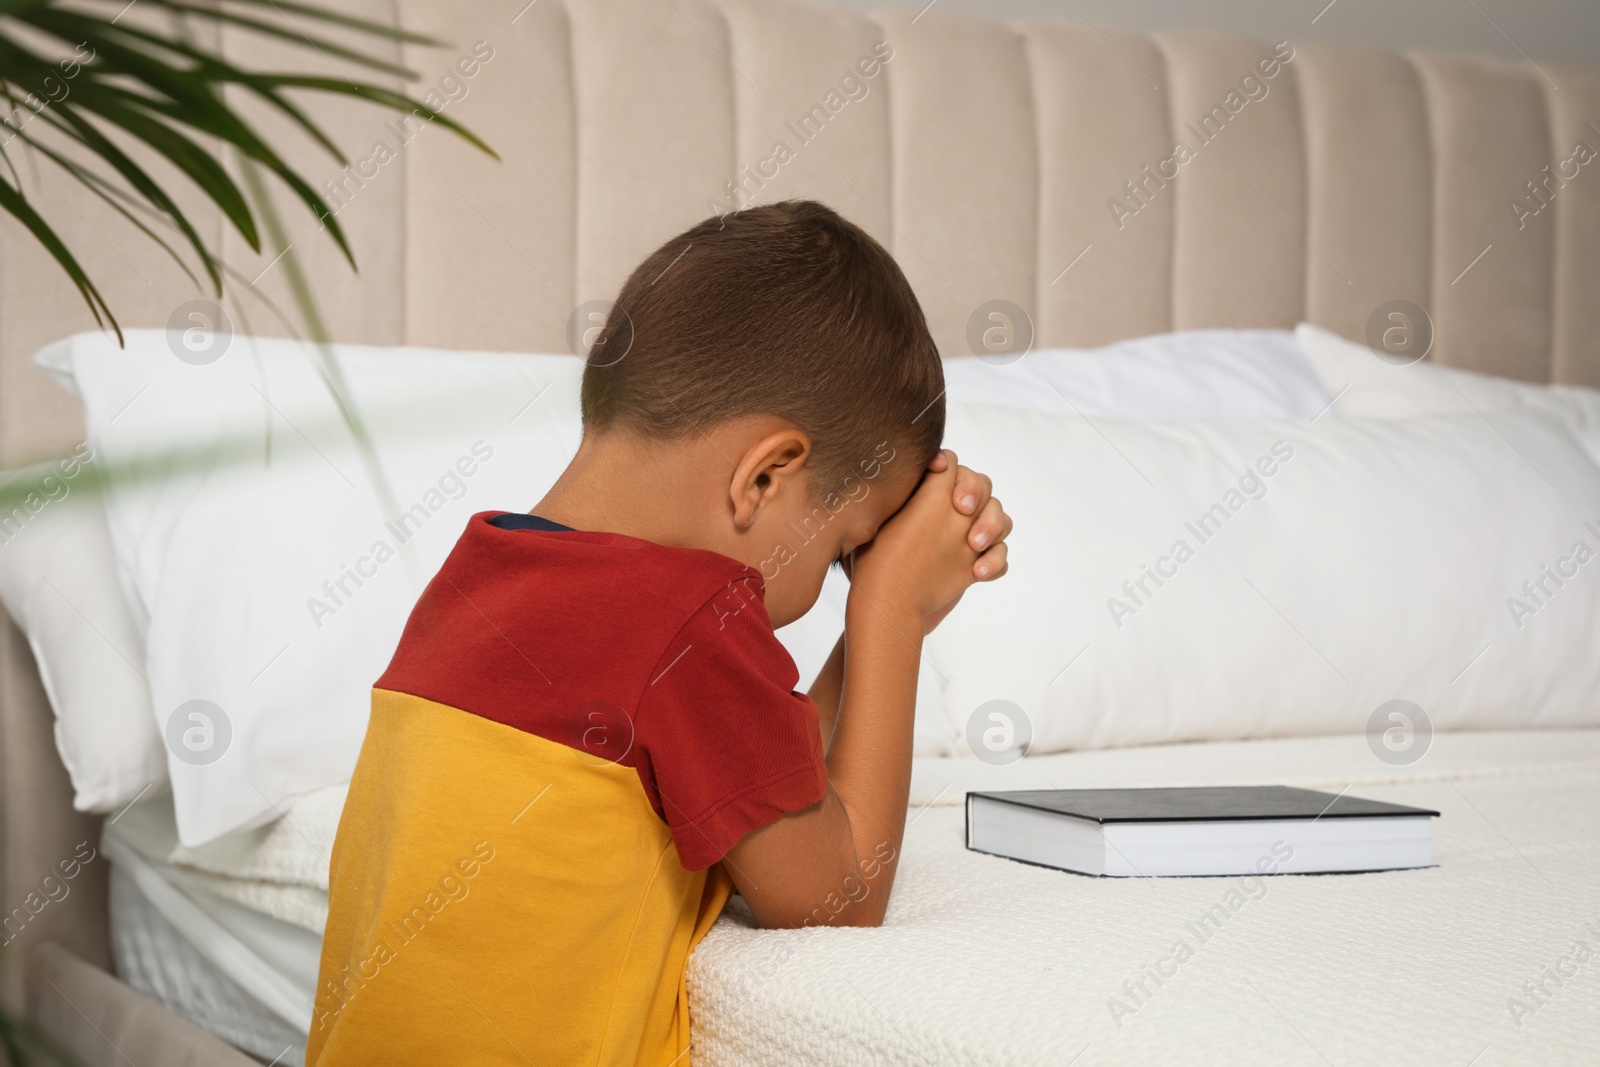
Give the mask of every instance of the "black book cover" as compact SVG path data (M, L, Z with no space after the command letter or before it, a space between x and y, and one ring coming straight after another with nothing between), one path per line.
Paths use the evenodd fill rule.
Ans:
M978 797L1100 823L1259 820L1439 815L1436 811L1312 790L1281 786L1200 787L969 792L967 808L969 824L972 798Z

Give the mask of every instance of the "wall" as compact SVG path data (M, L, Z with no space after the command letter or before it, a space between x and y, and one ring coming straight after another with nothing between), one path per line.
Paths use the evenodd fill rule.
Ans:
M1265 40L1352 42L1398 49L1446 49L1518 59L1600 62L1600 4L1592 0L1369 0L1235 0L963 0L934 0L934 10L999 18L1053 19L1150 31L1170 29L1208 29L1249 35ZM890 3L879 0L835 0L839 5L864 11L892 7L921 10L926 0Z

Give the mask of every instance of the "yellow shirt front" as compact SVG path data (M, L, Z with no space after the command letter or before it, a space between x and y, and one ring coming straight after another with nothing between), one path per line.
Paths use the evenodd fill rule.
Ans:
M683 1064L690 1041L684 977L689 952L717 917L730 891L720 867L689 873L680 865L669 829L652 812L633 770L469 713L413 696L379 690L332 859L333 906L324 938L323 965L307 1058L308 1065L363 1064ZM537 952L521 948L537 930Z

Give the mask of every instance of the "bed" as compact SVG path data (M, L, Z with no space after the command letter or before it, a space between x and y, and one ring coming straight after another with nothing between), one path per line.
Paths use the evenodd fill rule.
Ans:
M884 931L761 932L736 912L715 927L692 962L697 1054L713 1064L1424 1063L1581 1063L1591 1054L1599 1018L1575 960L1563 966L1565 989L1544 977L1581 942L1595 943L1593 871L1599 844L1592 815L1600 771L1595 733L1443 734L1431 768L1378 779L1360 738L1215 743L1036 757L1005 769L919 761L903 868ZM964 851L960 797L967 788L1040 788L1283 782L1440 809L1434 867L1377 878L1355 875L1120 880L1072 876ZM1529 994L1523 984L1543 981L1549 993Z
M383 165L318 161L363 267L355 276L311 226L294 231L335 336L345 342L498 351L567 352L574 308L612 294L633 263L667 236L717 210L799 194L830 202L891 247L919 294L946 357L969 356L973 313L996 300L1023 310L1037 346L1089 346L1180 329L1319 327L1364 342L1376 308L1400 299L1428 308L1434 363L1529 382L1600 386L1600 184L1587 175L1533 189L1600 115L1600 71L1295 42L1266 93L1233 110L1227 102L1274 44L1199 33L1147 35L1066 23L1005 24L909 10L869 16L793 2L519 2L460 5L402 0L339 4L451 40L403 56L504 159L498 165L427 129ZM905 868L886 932L759 933L734 909L704 943L691 968L697 1062L976 1063L1297 1060L1308 1062L1580 1062L1600 1038L1591 972L1572 947L1599 939L1594 813L1600 806L1600 736L1594 729L1441 732L1427 761L1378 773L1361 736L1231 741L1066 753L999 768L967 760L919 760ZM82 842L98 849L66 897L35 913L12 942L3 994L90 1063L197 1063L295 1062L294 996L303 996L311 933L282 901L163 862L159 791L112 818L76 812L29 644L10 626L0 653L4 771L0 876L9 909ZM1147 977L1185 923L1225 895L1213 881L1102 883L1034 870L961 850L959 797L968 787L1284 781L1439 808L1438 867L1375 884L1360 877L1280 879L1161 984ZM9 229L0 245L0 457L9 469L70 450L84 433L79 408L30 362L39 347L93 323L40 251ZM128 326L162 327L192 292L174 267L89 207L58 221L79 242L110 241L141 268L100 279ZM229 261L278 306L288 306L285 278L224 236ZM353 146L394 136L373 112L328 108L330 126ZM1177 138L1222 108L1179 181L1155 181ZM233 305L239 332L283 333L264 302ZM457 62L479 40L494 53L469 78ZM223 46L270 62L272 48L225 35ZM869 79L858 64L883 40L893 53ZM772 141L794 139L792 158L774 162ZM215 937L196 942L197 914L211 917ZM804 139L784 131L809 116Z
M1360 738L1290 739L1161 746L1042 756L1004 767L934 758L917 759L902 869L884 930L759 931L737 901L694 955L691 973L697 1061L710 1064L1132 1063L1171 1058L1193 1063L1286 1062L1583 1062L1598 1023L1572 946L1600 938L1593 919L1600 846L1592 811L1600 781L1600 735L1593 730L1442 734L1427 764L1378 775ZM1065 875L964 850L962 800L967 789L1258 783L1287 783L1440 809L1434 867L1385 878L1331 875L1122 881ZM135 986L264 1060L298 1063L315 979L316 933L282 919L285 902L257 899L255 909L240 909L167 859L174 844L170 801L157 797L139 802L107 832L118 970ZM340 795L311 797L251 853L238 852L220 867L242 875L265 864L283 872L300 866L282 852L326 853Z

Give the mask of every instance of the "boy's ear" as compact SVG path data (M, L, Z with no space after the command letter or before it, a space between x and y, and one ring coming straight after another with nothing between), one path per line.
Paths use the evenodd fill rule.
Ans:
M805 491L806 463L813 447L808 435L800 429L791 427L766 435L750 447L740 460L733 474L729 489L735 524L742 529L753 525L761 510L781 492L795 493Z

